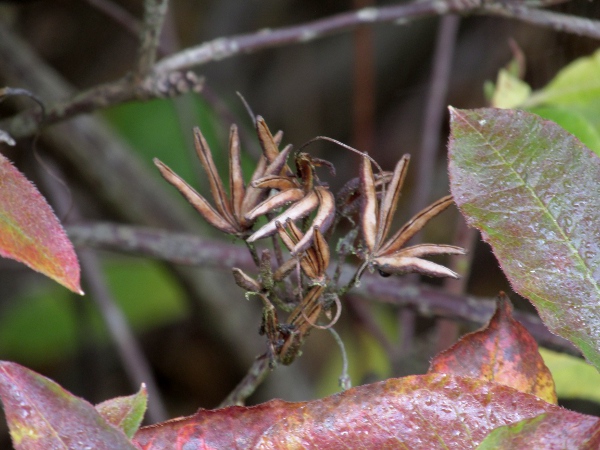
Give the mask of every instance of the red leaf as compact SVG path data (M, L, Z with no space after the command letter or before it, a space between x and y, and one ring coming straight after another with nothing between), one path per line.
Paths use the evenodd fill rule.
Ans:
M559 407L545 402L538 398L495 383L451 375L434 373L426 375L406 377L358 387L324 399L300 403L289 403L277 400L253 407L231 407L218 410L200 410L196 415L141 429L134 438L134 443L142 450L247 449L253 448L270 449L309 448L337 449L360 448L458 449L462 450L476 447L492 429L551 411L562 411Z
M15 450L51 450L56 449L133 450L134 448L122 431L107 423L91 404L71 394L52 381L30 370L11 362L0 362L0 393Z
M64 230L48 204L31 182L24 177L4 156L0 154L0 255L17 260L42 273L75 292L83 294L80 287L80 268L73 248Z
M429 373L445 373L481 379L506 385L523 392L537 396L548 402L556 404L557 400L554 383L552 376L538 351L537 343L525 328L512 317L512 307L507 296L502 292L498 298L497 310L487 326L478 331L466 335L457 343L434 358L431 363Z

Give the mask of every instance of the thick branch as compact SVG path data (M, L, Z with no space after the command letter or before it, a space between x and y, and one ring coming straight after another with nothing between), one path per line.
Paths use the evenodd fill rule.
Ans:
M213 242L193 235L179 234L145 228L105 224L72 226L67 228L68 235L75 245L92 247L130 253L163 260L179 264L188 264L225 270L237 267L250 271L256 268L243 247L231 244ZM354 288L353 293L371 301L375 300L402 306L414 307L421 315L444 317L482 325L487 322L495 310L495 300L469 296L455 295L427 285L409 283L400 278L382 280L378 275L364 274L359 287ZM572 354L580 354L569 342L549 332L540 319L530 314L515 311L515 316L542 345ZM355 268L349 266L344 269L347 279L354 273Z

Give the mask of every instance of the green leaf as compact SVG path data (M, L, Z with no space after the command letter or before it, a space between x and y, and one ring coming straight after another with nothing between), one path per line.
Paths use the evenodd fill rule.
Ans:
M139 392L134 395L114 398L96 405L96 409L107 422L123 430L127 437L132 438L139 428L143 419L147 406L147 389L143 383Z
M32 183L11 164L9 160L0 154L0 232L0 255L17 260L53 279L74 292L81 294L79 264L71 243L51 208Z
M528 450L535 448L542 448L546 449L555 448L571 448L581 450L597 450L600 446L600 421L597 417L587 416L566 410L559 410L542 414L534 418L530 418L512 424L499 427L492 431L477 448L477 450L495 450L499 449Z
M525 106L529 107L546 104L561 105L571 105L586 106L592 103L600 103L600 49L590 56L579 58L561 70L553 80L545 87L540 91L534 93L527 102Z
M550 370L555 383L557 395L561 399L581 399L594 401L600 404L600 392L597 387L600 386L600 373L593 367L580 358L572 356L567 354L554 352L547 349L540 348L540 352L546 365Z
M525 111L491 109L451 110L450 164L451 190L458 206L470 225L480 229L484 240L490 243L504 271L515 290L532 301L546 325L551 331L568 339L581 349L585 356L596 368L600 368L600 182L600 159L573 136L557 125Z
M495 85L495 89L491 98L491 105L500 108L514 108L521 104L528 98L531 93L531 89L529 85L507 70L505 69L501 69L498 74L497 81Z
M15 450L60 449L131 450L135 449L123 432L106 422L93 406L84 400L74 396L52 381L28 369L11 362L2 361L0 365L0 393Z

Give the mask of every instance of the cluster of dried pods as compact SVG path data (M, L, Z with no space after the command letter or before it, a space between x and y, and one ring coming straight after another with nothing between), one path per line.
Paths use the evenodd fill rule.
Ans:
M258 277L254 278L237 268L232 268L235 282L250 294L258 296L264 305L261 331L268 338L270 363L289 364L298 356L302 343L312 328L328 328L336 322L341 311L338 294L347 291L350 285L339 287L339 267L333 276L329 275L330 249L325 236L330 236L340 219L357 212L360 231L360 243L352 243L339 260L351 252L365 260L349 284L355 283L366 268L377 269L383 275L414 272L431 276L457 277L452 270L422 258L431 255L464 253L464 249L446 245L423 244L402 248L427 222L452 204L451 196L444 197L421 211L387 240L409 162L408 154L402 157L392 173L384 172L374 175L369 155L358 152L361 159L359 178L349 181L336 197L316 176L316 167L325 166L335 173L332 164L303 152L295 155L295 173L287 164L293 147L289 145L279 151L282 132L273 135L260 115L255 122L262 153L249 183L245 184L242 173L239 136L236 125L231 126L229 146L229 197L218 173L206 140L198 128L194 129L196 151L208 178L214 206L158 159L154 160L163 177L177 189L211 225L223 232L244 239L259 269ZM277 263L267 248L258 255L254 242L272 236ZM280 323L275 307L290 312L287 321ZM329 325L321 326L316 323L323 313L330 321ZM268 222L254 231L255 222L261 217L266 217ZM288 249L290 258L284 260L280 242ZM348 235L354 241L357 233L352 231ZM331 318L334 304L336 316Z

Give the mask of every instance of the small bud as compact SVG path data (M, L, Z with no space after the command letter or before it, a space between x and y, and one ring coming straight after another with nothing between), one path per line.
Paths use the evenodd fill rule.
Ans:
M243 289L249 292L259 292L262 290L262 286L255 280L246 274L239 268L233 268L232 271L236 284Z

